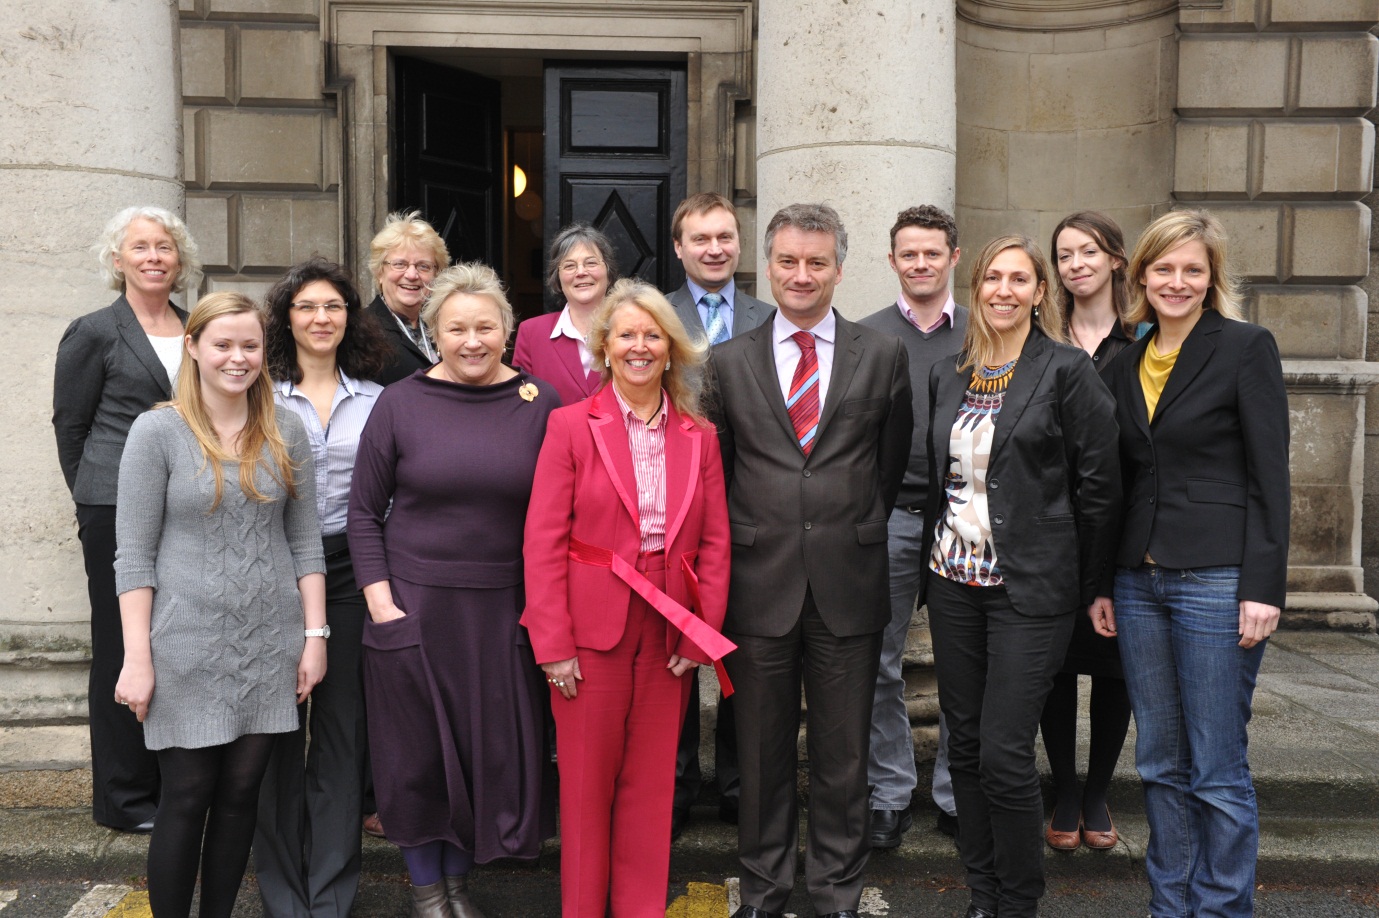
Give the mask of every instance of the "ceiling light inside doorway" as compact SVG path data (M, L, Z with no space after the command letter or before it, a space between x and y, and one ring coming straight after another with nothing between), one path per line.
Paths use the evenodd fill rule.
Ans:
M518 198L522 196L527 186L527 178L523 169L517 165L513 165L513 181L512 185L514 198Z

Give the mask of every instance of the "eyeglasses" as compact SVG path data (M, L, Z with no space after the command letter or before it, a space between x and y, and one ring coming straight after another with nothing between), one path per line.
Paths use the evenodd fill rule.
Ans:
M589 257L580 262L572 260L566 261L559 265L559 272L562 274L573 274L578 273L581 269L587 272L592 272L604 266L604 262L599 258Z
M409 268L414 268L419 275L430 276L436 273L437 267L434 263L426 261L409 262L405 260L400 259L383 262L388 268L400 274L406 273Z
M297 314L304 317L314 317L320 310L324 310L329 317L337 317L346 310L347 306L342 302L330 302L318 304L305 302L292 303L291 309Z

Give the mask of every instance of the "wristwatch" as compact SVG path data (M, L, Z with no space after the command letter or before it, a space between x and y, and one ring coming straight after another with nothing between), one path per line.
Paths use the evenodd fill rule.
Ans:
M315 637L320 637L325 639L329 639L331 632L330 626L327 624L320 628L312 629L305 629L304 634L306 638Z

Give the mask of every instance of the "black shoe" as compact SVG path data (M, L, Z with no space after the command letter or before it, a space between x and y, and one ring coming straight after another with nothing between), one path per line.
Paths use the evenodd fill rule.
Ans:
M733 914L732 918L783 918L779 913L769 912L753 906L747 905L743 905Z
M153 832L155 824L155 817L151 817L134 826L117 826L100 823L96 823L102 827L129 834L140 834L145 835Z
M969 905L967 912L965 914L964 918L997 918L997 913L976 907L975 905Z
M671 833L670 837L672 842L676 841L682 834L690 820L690 809L687 807L683 809L676 809L672 811Z
M952 838L956 838L958 827L958 821L956 816L940 810L937 817L936 828L939 832Z
M870 841L873 848L887 849L899 846L905 832L912 826L912 817L908 809L900 810L871 810Z
M841 911L828 913L818 916L818 918L858 918L858 913L854 910L848 909Z
M737 798L725 797L720 798L718 811L720 820L725 823L735 825L739 824L739 802Z

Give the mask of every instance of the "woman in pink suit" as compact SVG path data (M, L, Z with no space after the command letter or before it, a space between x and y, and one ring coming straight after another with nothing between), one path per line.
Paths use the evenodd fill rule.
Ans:
M522 619L552 690L560 774L562 897L564 918L659 918L665 914L676 747L695 667L719 659L734 646L718 633L725 613L729 575L730 543L721 457L715 429L701 415L700 396L706 345L689 336L668 301L649 284L624 279L591 317L589 343L605 383L591 399L553 412L540 454L525 532L526 606Z
M512 355L512 365L554 384L563 405L572 405L593 395L604 384L588 340L593 314L603 302L611 284L618 279L612 244L603 233L589 225L576 223L566 227L557 234L549 250L547 280L548 289L565 304L559 311L538 316L522 322L518 329Z

